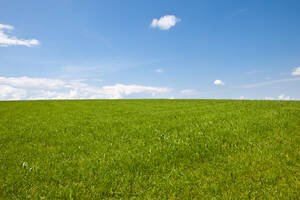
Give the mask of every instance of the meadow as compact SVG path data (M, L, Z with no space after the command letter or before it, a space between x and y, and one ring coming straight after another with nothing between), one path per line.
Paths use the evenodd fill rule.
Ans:
M58 100L52 101L20 101L0 102L0 199L299 199L300 195L300 101L198 100Z

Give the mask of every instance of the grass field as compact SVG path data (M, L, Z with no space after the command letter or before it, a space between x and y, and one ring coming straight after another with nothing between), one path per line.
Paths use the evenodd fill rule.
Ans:
M72 100L70 101L34 101L0 102L0 199L135 199L299 199L300 195L300 102L292 101L255 101L221 100Z

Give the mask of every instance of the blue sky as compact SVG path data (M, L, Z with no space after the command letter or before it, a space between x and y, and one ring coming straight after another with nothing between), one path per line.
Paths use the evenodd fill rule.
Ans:
M0 100L24 99L107 98L180 98L279 99L300 99L300 0L250 0L246 1L230 0L158 1L134 0L123 1L111 0L103 1L99 0L73 1L69 0L51 1L28 0L24 1L12 0L8 1L0 0Z

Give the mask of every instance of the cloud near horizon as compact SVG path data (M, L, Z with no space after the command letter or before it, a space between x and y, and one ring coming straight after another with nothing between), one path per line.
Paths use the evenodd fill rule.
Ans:
M40 44L40 42L36 39L19 39L14 36L10 36L5 33L5 30L9 31L14 29L14 27L10 25L8 25L0 24L0 46L4 47L20 45L23 46L32 47Z
M294 100L296 99L289 97L291 96L287 96L283 94L279 96L278 95L278 100Z
M181 21L181 20L182 19L178 18L174 15L167 15L163 16L158 19L155 18L153 19L151 25L150 23L150 27L154 28L158 28L162 30L168 30L174 26L177 25L175 24Z
M85 83L81 80L76 80L66 81L58 79L37 78L23 77L0 77L0 100L14 100L55 99L120 99L125 98L131 95L142 95L145 97L157 98L161 95L167 94L172 90L164 87L155 87L138 85L132 84L133 85L118 84L99 87L89 85Z

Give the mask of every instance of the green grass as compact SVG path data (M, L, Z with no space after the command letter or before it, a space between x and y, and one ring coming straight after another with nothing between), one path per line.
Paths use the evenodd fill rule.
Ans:
M71 101L34 101L0 102L0 199L171 199L299 199L300 195L300 102L292 101L185 100L75 100Z

